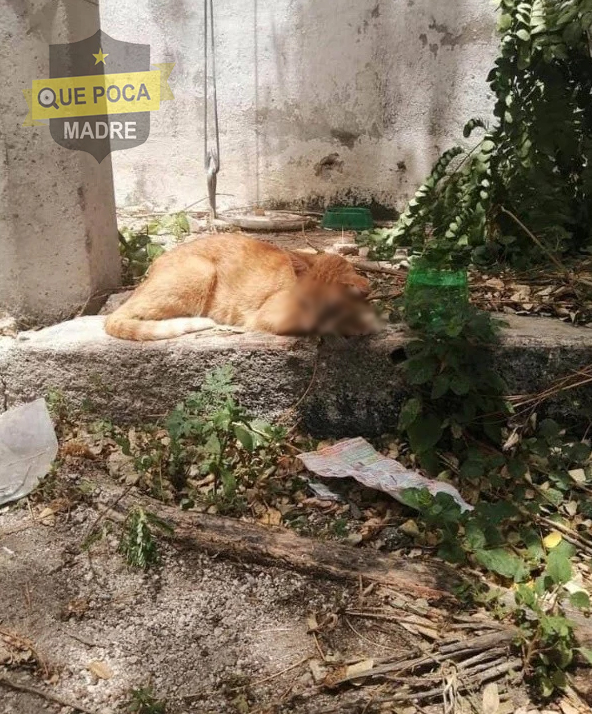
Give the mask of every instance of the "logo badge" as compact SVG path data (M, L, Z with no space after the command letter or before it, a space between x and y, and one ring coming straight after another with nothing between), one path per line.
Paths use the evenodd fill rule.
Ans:
M156 70L150 70L150 45L118 41L100 30L91 37L75 43L50 45L50 78L33 80L31 89L23 90L30 108L24 126L38 126L42 120L49 120L50 132L54 141L65 148L90 153L99 163L112 151L128 149L141 145L147 140L150 130L150 112L159 109L162 101L174 99L167 82L175 63L155 64Z

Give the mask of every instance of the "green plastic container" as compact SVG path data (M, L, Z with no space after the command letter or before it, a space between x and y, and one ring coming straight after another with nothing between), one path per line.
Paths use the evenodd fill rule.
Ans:
M326 210L322 222L322 227L326 229L339 230L351 230L361 232L361 231L370 230L374 227L371 211L367 208L355 207L334 207Z
M413 326L424 327L432 326L437 328L447 321L448 316L456 314L469 304L468 276L466 270L440 270L426 267L418 263L412 266L408 275L405 290L404 301L406 318L408 323Z

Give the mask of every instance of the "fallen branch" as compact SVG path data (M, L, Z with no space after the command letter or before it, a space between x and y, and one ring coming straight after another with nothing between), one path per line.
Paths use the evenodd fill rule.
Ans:
M398 660L377 665L360 676L359 672L342 678L331 684L335 686L363 677L373 677L389 675L388 679L400 676L403 672L432 669L435 664L439 665L450 660L454 660L459 671L464 669L464 676L470 679L474 675L484 676L480 671L495 669L502 661L507 662L510 645L516 636L516 629L508 626L505 630L468 639L463 639L441 645L425 655L410 659ZM502 653L504 655L492 663L485 661ZM462 658L469 655L463 664ZM522 660L516 660L519 664Z
M406 272L402 269L383 265L379 262L374 261L358 260L356 259L351 261L355 268L362 272L369 272L400 276L406 276Z
M76 703L64 699L56 695L34 687L16 682L4 675L0 675L0 685L12 690L33 695L64 707L70 708L75 711L84 714L96 714L96 712Z
M458 682L458 691L461 692L469 691L482 684L493 679L497 679L503 675L514 670L520 670L522 663L520 659L507 660L477 676L466 680ZM377 701L381 703L408 701L423 701L442 697L442 686L430 690L397 694L393 697L386 697Z
M199 513L185 512L150 499L142 499L142 505L170 523L174 528L173 538L178 541L184 541L188 547L231 559L275 565L282 564L300 572L359 582L359 578L391 586L401 593L406 593L413 597L437 601L453 599L452 590L462 582L459 575L451 568L443 563L429 564L391 555L383 555L369 549L360 549L332 542L322 542L299 536L289 530Z
M502 206L500 206L500 211L511 218L533 241L547 256L555 265L561 273L565 274L568 272L564 265L559 261L549 248L547 248L527 226L513 213Z

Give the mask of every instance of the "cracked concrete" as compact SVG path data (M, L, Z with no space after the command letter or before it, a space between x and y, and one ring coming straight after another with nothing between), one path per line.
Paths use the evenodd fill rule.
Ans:
M72 405L83 410L90 416L122 421L146 421L165 414L191 391L198 389L207 371L230 362L234 369L242 403L254 413L273 420L281 415L299 418L305 429L319 436L375 435L393 429L406 392L401 367L407 335L395 326L374 337L324 341L257 334L199 334L162 342L138 343L116 340L102 332L102 316L81 318L23 335L18 339L0 338L0 373L4 386L4 408L45 395L50 390L59 390ZM592 363L592 329L572 327L552 319L511 317L497 356L500 374L507 380L511 393L529 393L548 385L553 379ZM584 390L574 390L546 405L547 411L564 419L576 417L587 394Z

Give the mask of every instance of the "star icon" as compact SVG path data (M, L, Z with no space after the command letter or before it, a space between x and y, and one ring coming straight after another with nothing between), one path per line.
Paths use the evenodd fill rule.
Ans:
M104 54L102 50L102 48L100 48L99 53L93 54L93 58L94 56L96 58L95 65L99 64L101 62L106 65L105 60L105 58L110 55L108 53Z

